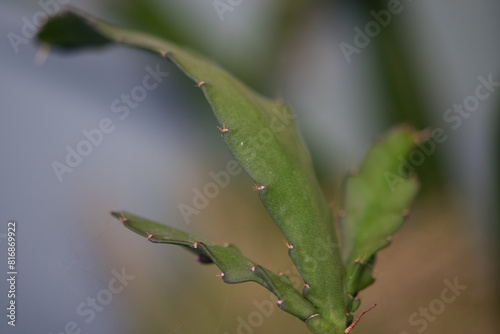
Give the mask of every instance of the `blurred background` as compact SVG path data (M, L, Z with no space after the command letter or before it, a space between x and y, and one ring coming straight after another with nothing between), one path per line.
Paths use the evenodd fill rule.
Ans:
M49 14L69 4L110 22L151 32L209 57L263 95L283 98L292 107L332 209L337 210L342 194L342 182L348 170L359 165L370 144L394 125L405 121L421 129L442 128L446 137L416 170L423 186L409 220L376 261L376 283L360 294L363 309L376 302L378 306L359 323L355 333L496 333L499 327L499 213L500 95L498 91L500 48L498 41L500 3L494 0L308 1L149 0L95 1L64 0L15 2L2 0L0 4L0 154L0 250L6 254L7 221L17 220L18 308L16 328L8 326L4 314L0 323L0 333L217 333L308 333L306 325L275 307L265 313L261 308L274 298L257 284L225 285L214 266L201 266L189 252L174 246L154 245L124 228L108 214L112 210L125 210L217 241L235 243L246 255L269 268L298 277L288 257L284 240L252 190L252 181L242 172L202 211L186 222L180 213L179 204L192 204L193 192L211 181L208 173L223 171L231 158L220 137L216 121L200 91L170 63L156 56L119 46L68 54L40 49L33 37L34 29ZM140 84L150 68L158 67L169 75L122 119L113 110L113 102ZM112 121L112 130L73 168L57 177L53 163L65 164L66 155L105 119ZM483 81L490 81L490 95L469 111L458 112L453 106L470 102ZM456 281L462 287L451 304L440 302L443 289ZM7 306L6 256L2 255L0 294L0 305ZM109 284L120 275L123 289L111 289ZM381 16L381 11L393 10L390 18Z

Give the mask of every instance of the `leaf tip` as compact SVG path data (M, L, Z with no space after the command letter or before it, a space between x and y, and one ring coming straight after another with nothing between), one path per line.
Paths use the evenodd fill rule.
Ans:
M77 10L72 9L63 12L48 19L41 27L37 33L37 38L40 42L52 45L67 51L90 46L97 47L109 44L114 41L94 28L97 21Z
M123 212L113 211L111 213L112 217L113 216L119 220L121 221L119 222L126 223L128 221L126 217L123 214Z

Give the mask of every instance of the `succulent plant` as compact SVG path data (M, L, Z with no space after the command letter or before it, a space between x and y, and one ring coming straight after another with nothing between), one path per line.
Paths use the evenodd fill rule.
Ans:
M247 258L233 245L218 245L204 239L123 211L111 213L127 227L152 242L180 245L197 254L201 263L213 263L221 269L224 283L256 282L275 294L280 308L302 320L313 333L346 334L354 327L353 314L359 307L358 293L374 282L372 271L376 253L389 244L390 238L402 224L408 212L408 208L417 192L418 184L414 177L403 177L398 174L400 159L410 152L421 135L409 126L398 126L372 147L359 171L349 176L346 182L344 200L338 227L317 180L310 156L300 136L292 113L285 103L269 99L256 93L218 66L198 55L168 42L140 32L113 26L76 10L71 10L50 18L38 33L38 41L62 49L71 50L84 47L96 47L116 43L146 50L172 61L202 90L220 124L220 130L225 143L240 165L256 183L255 189L268 212L286 238L290 256L305 284L302 291L297 290L286 275L278 275Z

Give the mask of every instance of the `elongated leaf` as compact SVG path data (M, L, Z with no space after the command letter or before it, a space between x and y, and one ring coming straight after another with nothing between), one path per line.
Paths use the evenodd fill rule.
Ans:
M344 331L346 320L344 294L344 272L332 215L316 179L309 155L297 130L293 116L285 104L265 98L247 88L239 81L215 65L199 56L160 39L134 31L115 27L80 13L67 12L49 20L39 33L38 37L41 41L55 46L72 47L79 42L82 23L86 25L86 30L101 35L105 39L148 50L171 60L202 89L219 122L226 127L223 132L225 142L232 153L251 177L258 183L259 195L264 205L290 244L289 254L308 287L302 294L318 309L320 316L314 318L314 323L322 323L323 332L334 333ZM81 42L88 46L96 45L90 38ZM329 325L324 326L323 317Z
M314 318L318 313L317 309L294 288L286 275L278 275L243 256L237 248L231 245L221 246L184 232L125 212L113 212L112 215L117 218L129 229L155 243L171 244L182 246L197 254L203 263L215 263L222 271L221 275L224 282L232 284L246 282L256 282L272 292L278 299L278 306L283 310L297 317L303 321Z
M374 145L368 153L363 164L357 173L349 177L346 183L344 205L345 216L340 223L342 234L342 255L347 269L346 276L347 293L354 298L358 292L373 283L372 270L376 253L389 245L390 238L403 223L410 205L418 190L418 183L414 177L407 177L401 174L407 167L404 160L418 139L418 133L408 127L398 127L380 142ZM360 304L355 302L347 309L352 313Z

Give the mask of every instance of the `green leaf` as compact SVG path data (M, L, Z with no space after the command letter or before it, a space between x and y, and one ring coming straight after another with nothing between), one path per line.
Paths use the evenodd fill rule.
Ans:
M56 45L60 48L68 51L91 46L103 46L112 43L113 40L99 32L73 12L67 12L63 15L55 16L51 18L49 22L39 31L37 36L39 40L51 45Z
M344 212L340 225L342 234L342 253L346 268L346 292L353 298L363 289L373 283L372 270L376 253L389 245L391 236L401 227L408 213L408 209L418 190L418 183L416 178L402 175L404 159L415 145L419 134L415 131L408 127L398 127L389 133L387 137L372 147L359 171L348 178L345 189ZM354 312L360 303L355 303L348 307L348 312Z
M184 232L125 212L112 212L113 216L117 218L129 229L155 243L171 244L182 246L195 253L201 258L203 263L214 263L221 269L224 282L231 284L245 282L256 282L272 292L278 299L278 306L283 310L295 316L304 321L317 314L317 309L294 288L286 275L277 275L243 256L237 248L231 245L221 246Z
M322 332L334 333L343 331L346 323L344 292L344 271L332 215L317 181L308 151L304 146L289 108L284 103L268 99L245 87L242 83L214 64L195 54L173 44L143 33L112 26L81 13L66 12L55 18L50 19L37 36L41 41L56 46L68 47L68 36L73 35L74 45L85 46L103 45L92 39L79 40L79 32L74 29L84 24L88 25L89 31L98 32L104 39L147 50L170 59L202 89L218 121L228 129L223 131L224 139L229 149L241 165L257 184L262 202L290 244L289 255L309 288L302 293L318 310L320 316L314 318L313 323L321 323ZM58 29L52 27L55 21Z

